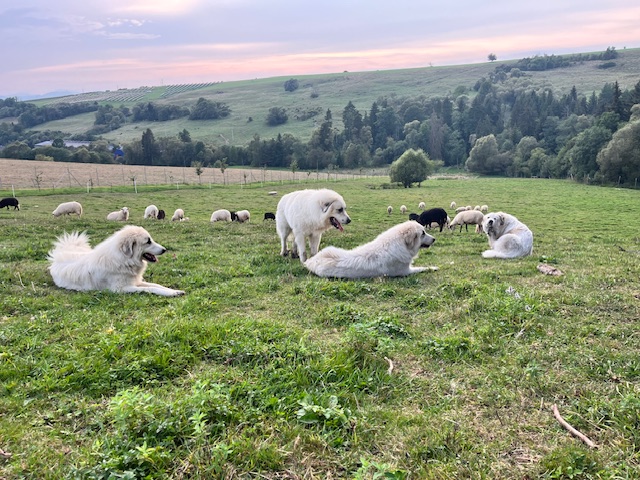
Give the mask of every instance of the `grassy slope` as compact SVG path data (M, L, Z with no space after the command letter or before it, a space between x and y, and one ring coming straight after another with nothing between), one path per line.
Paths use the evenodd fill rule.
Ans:
M470 89L482 77L488 77L499 62L467 65L370 72L349 72L320 75L296 76L301 86L296 92L285 92L283 86L290 77L271 78L215 84L199 90L189 91L161 100L157 100L166 87L155 87L143 101L161 101L181 105L192 106L201 97L228 104L233 112L229 118L217 121L189 121L184 119L170 122L129 124L103 136L113 142L124 142L140 138L145 128L151 128L156 136L174 136L185 128L190 132L193 139L204 140L216 144L222 144L226 141L238 145L246 144L256 134L265 139L276 137L280 133L290 133L304 140L308 139L315 128L313 119L303 121L295 120L296 113L319 107L322 112L316 119L321 122L327 109L331 109L336 126L340 126L343 109L350 100L362 112L368 111L374 101L383 96L396 96L400 98L442 96L453 93L459 85ZM640 49L622 50L614 68L604 70L596 68L601 62L588 62L568 68L539 72L528 72L524 78L509 81L522 88L546 86L559 96L567 94L574 85L579 93L587 95L601 90L605 83L618 81L622 89L631 88L637 83L640 70ZM80 115L76 117L37 126L38 130L51 129L74 133L86 131L93 122L93 116ZM268 127L265 122L269 109L275 106L286 108L290 118L287 124L280 127ZM51 99L34 102L38 104L51 103ZM319 94L318 98L310 98L313 91ZM254 122L246 122L250 116Z
M298 262L277 256L279 247L273 224L261 222L262 212L275 210L276 199L265 194L274 186L155 191L151 188L139 194L102 193L21 197L21 212L0 212L4 235L0 243L0 432L0 449L12 455L0 457L0 477L54 479L80 472L82 478L128 469L160 478L298 478L372 478L373 473L408 474L410 478L538 478L575 478L576 470L597 478L638 478L639 342L638 266L640 247L640 225L634 220L639 192L583 186L562 181L498 179L432 180L419 189L381 190L376 179L329 183L346 198L353 221L343 234L333 231L324 235L323 244L352 248L403 219L398 213L387 217L385 206L406 204L412 212L421 200L432 206L482 204L514 214L531 227L535 236L534 256L511 261L482 260L487 239L473 233L433 232L437 244L419 254L416 265L438 265L441 270L402 279L335 281L312 277ZM129 205L136 225L149 202L168 210L183 206L191 222L145 222L151 234L170 251L148 270L147 279L188 291L184 298L65 292L53 286L46 270L46 254L54 237L65 230L87 230L96 243L118 227L103 220L112 204ZM220 208L250 208L253 218L250 224L209 225L209 213ZM600 445L591 451L560 427L550 412L554 402L568 421ZM52 219L49 213L60 201L81 200L87 213L80 219ZM543 260L566 272L562 277L542 276L535 268ZM278 185L280 195L299 187ZM395 364L391 374L385 356Z

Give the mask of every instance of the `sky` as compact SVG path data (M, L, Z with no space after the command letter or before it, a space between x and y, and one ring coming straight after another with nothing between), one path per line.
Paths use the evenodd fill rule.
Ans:
M489 54L494 53L499 61L542 55L602 51L611 46L617 49L640 47L640 3L636 0L541 0L530 2L511 0L322 0L315 2L296 0L23 0L18 2L1 1L0 9L0 98L33 96L63 91L77 93L154 86L214 82L297 75L396 69L486 62Z

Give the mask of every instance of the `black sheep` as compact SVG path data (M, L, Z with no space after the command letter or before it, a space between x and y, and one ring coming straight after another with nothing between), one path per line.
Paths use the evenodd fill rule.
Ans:
M17 198L12 197L8 197L1 200L0 201L0 208L2 208L6 207L8 210L10 206L14 206L14 210L20 210L19 202Z
M431 225L433 222L437 223L440 227L440 232L442 232L444 226L447 222L448 217L446 211L441 208L432 208L421 213L418 220L419 223L426 227Z

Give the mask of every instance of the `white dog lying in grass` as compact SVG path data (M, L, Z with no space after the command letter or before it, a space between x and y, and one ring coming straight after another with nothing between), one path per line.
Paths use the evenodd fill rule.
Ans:
M408 221L397 225L382 233L372 241L351 250L346 250L330 246L323 249L304 263L305 267L317 275L323 277L348 278L352 279L384 276L395 277L404 276L428 270L437 270L437 267L415 267L411 264L421 248L427 248L435 242L435 238L425 232L424 227L415 221Z
M164 296L175 296L184 295L184 291L176 290L154 283L145 282L142 278L148 262L157 262L156 255L162 255L166 250L163 246L155 242L144 228L136 226L126 226L92 249L87 234L77 232L65 233L58 238L48 256L50 264L49 269L54 282L59 287L76 291L107 290L126 293L146 292Z
M482 229L488 236L488 240L490 249L483 252L482 256L486 258L513 258L531 255L533 251L533 234L529 228L514 216L503 212L486 214L482 223Z

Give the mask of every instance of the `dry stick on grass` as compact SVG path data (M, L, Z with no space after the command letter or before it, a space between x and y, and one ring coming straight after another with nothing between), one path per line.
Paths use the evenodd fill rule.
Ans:
M581 440L587 445L591 448L597 448L597 445L585 435L583 434L566 422L560 414L557 405L553 404L552 408L554 416L560 424L572 434L577 437Z
M389 366L387 372L389 375L393 372L394 366L392 360L385 356L384 359L388 362Z

